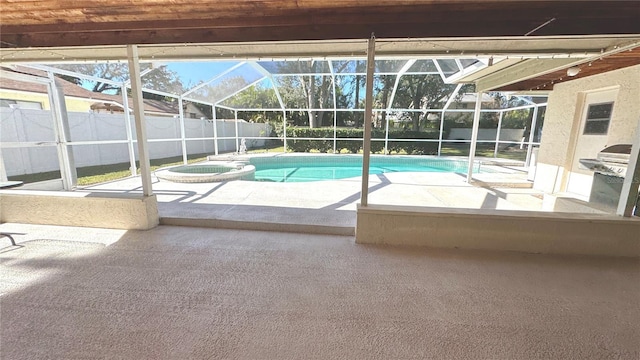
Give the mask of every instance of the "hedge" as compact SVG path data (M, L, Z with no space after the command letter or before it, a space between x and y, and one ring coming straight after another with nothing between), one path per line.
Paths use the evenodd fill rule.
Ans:
M296 152L309 152L313 150L324 153L333 151L333 146L334 128L322 128L290 127L287 130L287 146L289 151ZM439 139L439 130L427 131L394 130L389 132L389 139L388 143L389 151L399 153L429 155L437 155L438 146L437 142L401 141L393 141L393 139ZM362 140L364 132L362 128L336 128L336 149L340 151L344 149L351 153L359 153L362 149ZM371 151L374 153L381 153L384 149L384 141L371 141ZM385 133L384 129L372 129L372 139L384 139ZM327 140L319 140L295 139L298 138L327 138ZM342 139L359 139L357 140L340 140Z

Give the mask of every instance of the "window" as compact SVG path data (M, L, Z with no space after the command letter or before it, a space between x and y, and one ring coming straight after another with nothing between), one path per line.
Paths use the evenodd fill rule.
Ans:
M605 103L593 104L589 105L585 122L585 125L583 134L588 135L605 135L607 134L612 112L613 102Z
M30 101L17 100L5 99L0 99L0 107L12 107L12 105L19 108L24 109L42 109L42 103L38 102Z

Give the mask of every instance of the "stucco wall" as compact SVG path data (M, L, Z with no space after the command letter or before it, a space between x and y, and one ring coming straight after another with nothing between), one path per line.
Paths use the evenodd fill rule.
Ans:
M542 213L524 211L520 212L479 209L430 208L401 206L370 205L366 207L359 206L357 212L356 243L422 246L444 248L479 249L513 251L532 253L598 255L634 257L640 257L640 218L625 218L612 215Z
M582 141L580 154L576 154L575 150L582 132L581 123L584 100L589 93L607 90L617 90L612 116L605 143L609 145L632 142L640 120L640 65L635 66L571 81L555 85L549 97L543 130L542 142L540 146L534 188L550 193L565 191L572 174L574 183L584 183L587 188L590 184L591 172L577 168L577 159L585 154L595 157L602 148L597 141L589 148L589 141ZM588 195L590 189L586 188L581 195Z
M17 91L13 90L9 91L5 90L0 90L0 98L6 99L38 102L42 104L42 109L46 110L50 110L49 102L48 94L43 94ZM66 96L65 101L67 111L86 112L90 109L90 105L97 100L85 99L80 99Z
M0 191L0 222L9 222L35 224L88 227L144 230L152 228L158 225L159 221L156 196L146 197L128 195L73 192L61 192L10 190Z
M43 109L49 109L49 102L47 94L41 94L22 92L12 91L0 90L0 98L5 99L26 101L37 102L41 104Z

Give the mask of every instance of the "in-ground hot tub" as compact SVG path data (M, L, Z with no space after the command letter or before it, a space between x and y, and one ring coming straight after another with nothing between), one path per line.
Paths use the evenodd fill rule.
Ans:
M218 182L236 180L254 180L255 166L241 162L224 162L208 161L210 162L186 165L181 165L158 170L154 174L160 179L174 182L187 183L195 183Z

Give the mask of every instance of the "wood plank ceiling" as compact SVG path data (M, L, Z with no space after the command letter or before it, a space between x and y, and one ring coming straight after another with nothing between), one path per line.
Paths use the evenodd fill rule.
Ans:
M552 90L555 84L573 80L609 71L640 64L640 47L590 61L576 66L579 70L578 74L574 76L567 76L567 69L563 69L548 73L534 78L516 82L499 88L493 89L495 91L548 91Z
M77 47L136 44L169 44L246 43L251 49L264 42L275 42L317 40L366 39L373 33L381 39L438 38L449 41L455 38L506 37L533 38L545 36L640 35L640 0L583 1L465 0L171 0L0 0L0 48L6 51L34 51L41 47L47 55L57 47ZM577 76L568 78L564 69L505 85L496 90L508 91L551 90L554 84L620 68L640 64L640 49L636 48L583 64Z
M640 7L637 1L530 1L496 0L238 0L0 0L0 46L7 48L106 45L229 42L340 39L366 39L373 31L380 38L466 37L548 35L628 34L640 33Z

